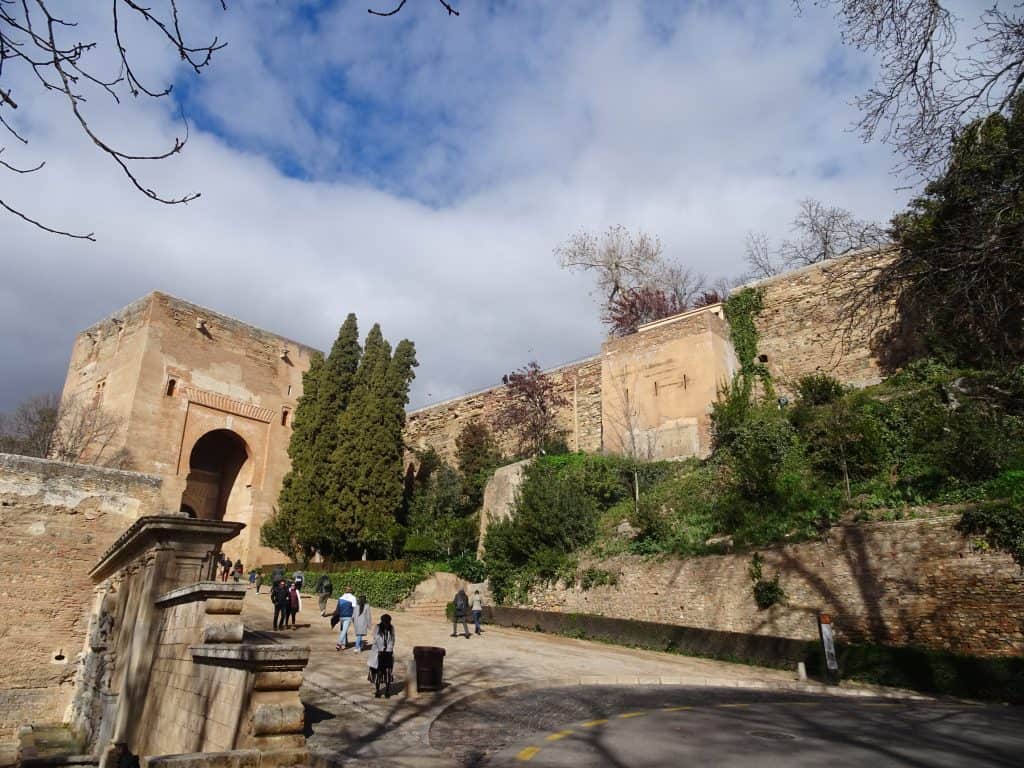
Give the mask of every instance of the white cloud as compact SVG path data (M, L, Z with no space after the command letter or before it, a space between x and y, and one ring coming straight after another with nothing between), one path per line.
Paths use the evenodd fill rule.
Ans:
M840 46L831 19L814 11L797 20L784 2L748 7L694 2L673 8L621 3L494 4L485 13L468 3L452 21L424 3L390 22L368 17L364 3L339 3L315 18L284 13L277 2L232 8L220 31L230 44L192 93L223 137L195 130L184 156L142 170L146 182L169 194L201 189L199 202L171 208L146 201L64 123L54 100L39 104L33 149L50 159L46 175L14 180L0 175L0 195L61 226L97 230L94 246L53 238L7 217L0 218L0 320L3 324L0 410L35 391L57 388L77 330L151 289L164 290L326 349L346 312L357 311L364 331L376 320L394 342L405 335L416 342L421 363L413 395L416 406L487 385L533 358L548 366L597 352L603 334L584 278L559 271L551 249L580 227L640 226L661 236L669 253L712 275L742 272L742 242L748 228L784 235L798 199L809 195L853 209L860 216L886 219L907 194L893 192L889 154L846 131L854 115L847 103L864 85L865 62ZM133 103L119 110L95 101L89 107L132 146L162 146L180 128L171 105ZM169 77L174 62L155 54L146 66L154 77ZM303 178L288 178L267 157L300 165Z

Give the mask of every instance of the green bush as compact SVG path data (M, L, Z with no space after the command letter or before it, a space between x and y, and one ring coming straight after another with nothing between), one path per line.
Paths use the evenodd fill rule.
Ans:
M473 583L482 583L486 578L486 569L484 563L477 559L473 554L467 553L463 553L453 558L449 561L449 565L452 572L456 574L460 579Z
M958 528L965 533L981 536L988 545L1011 555L1016 563L1024 570L1024 507L1019 503L991 502L963 512Z
M583 590L587 591L595 587L602 586L614 586L618 584L618 574L605 569L595 568L591 567L584 570L580 577L580 585Z
M845 389L841 383L833 377L822 372L800 378L797 383L798 403L808 406L820 406L835 402L844 395Z
M770 580L761 579L754 583L753 588L754 599L759 609L764 610L780 602L784 598L784 593L779 583L778 576Z
M548 581L562 577L570 571L571 553L592 541L597 531L598 508L594 498L588 491L583 477L577 472L568 472L548 462L536 462L527 468L516 499L514 517L489 526L485 543L487 571L496 600L500 603L512 594L521 595L536 581Z
M425 574L412 572L375 571L359 570L350 570L341 572L327 572L333 584L332 597L338 597L350 588L355 596L364 596L371 605L378 608L390 609L410 595L418 583L423 580ZM324 571L306 571L302 592L313 595L317 581Z

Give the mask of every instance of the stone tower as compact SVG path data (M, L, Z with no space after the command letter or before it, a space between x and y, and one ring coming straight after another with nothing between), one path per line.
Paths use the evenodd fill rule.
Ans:
M116 420L116 432L104 450L106 456L121 452L129 469L163 477L163 512L182 511L199 518L243 522L247 526L239 537L225 545L225 552L248 566L283 560L282 553L259 546L259 528L274 510L283 478L290 465L287 453L293 413L302 390L302 375L308 368L312 348L160 292L153 292L81 332L75 340L62 399L89 408L97 406Z

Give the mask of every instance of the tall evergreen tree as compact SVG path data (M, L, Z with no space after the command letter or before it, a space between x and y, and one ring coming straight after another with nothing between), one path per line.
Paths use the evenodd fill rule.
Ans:
M321 384L317 396L316 424L313 428L313 460L317 467L319 477L326 481L332 457L338 441L338 426L341 415L347 407L353 390L361 353L358 337L358 326L355 314L350 313L340 328L338 335L324 364ZM322 493L327 489L324 485L317 489Z

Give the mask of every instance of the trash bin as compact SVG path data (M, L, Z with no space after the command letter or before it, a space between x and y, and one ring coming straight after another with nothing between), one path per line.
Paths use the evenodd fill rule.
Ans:
M445 649L441 647L417 646L412 650L416 664L417 691L441 691L443 682L443 661L445 654Z

